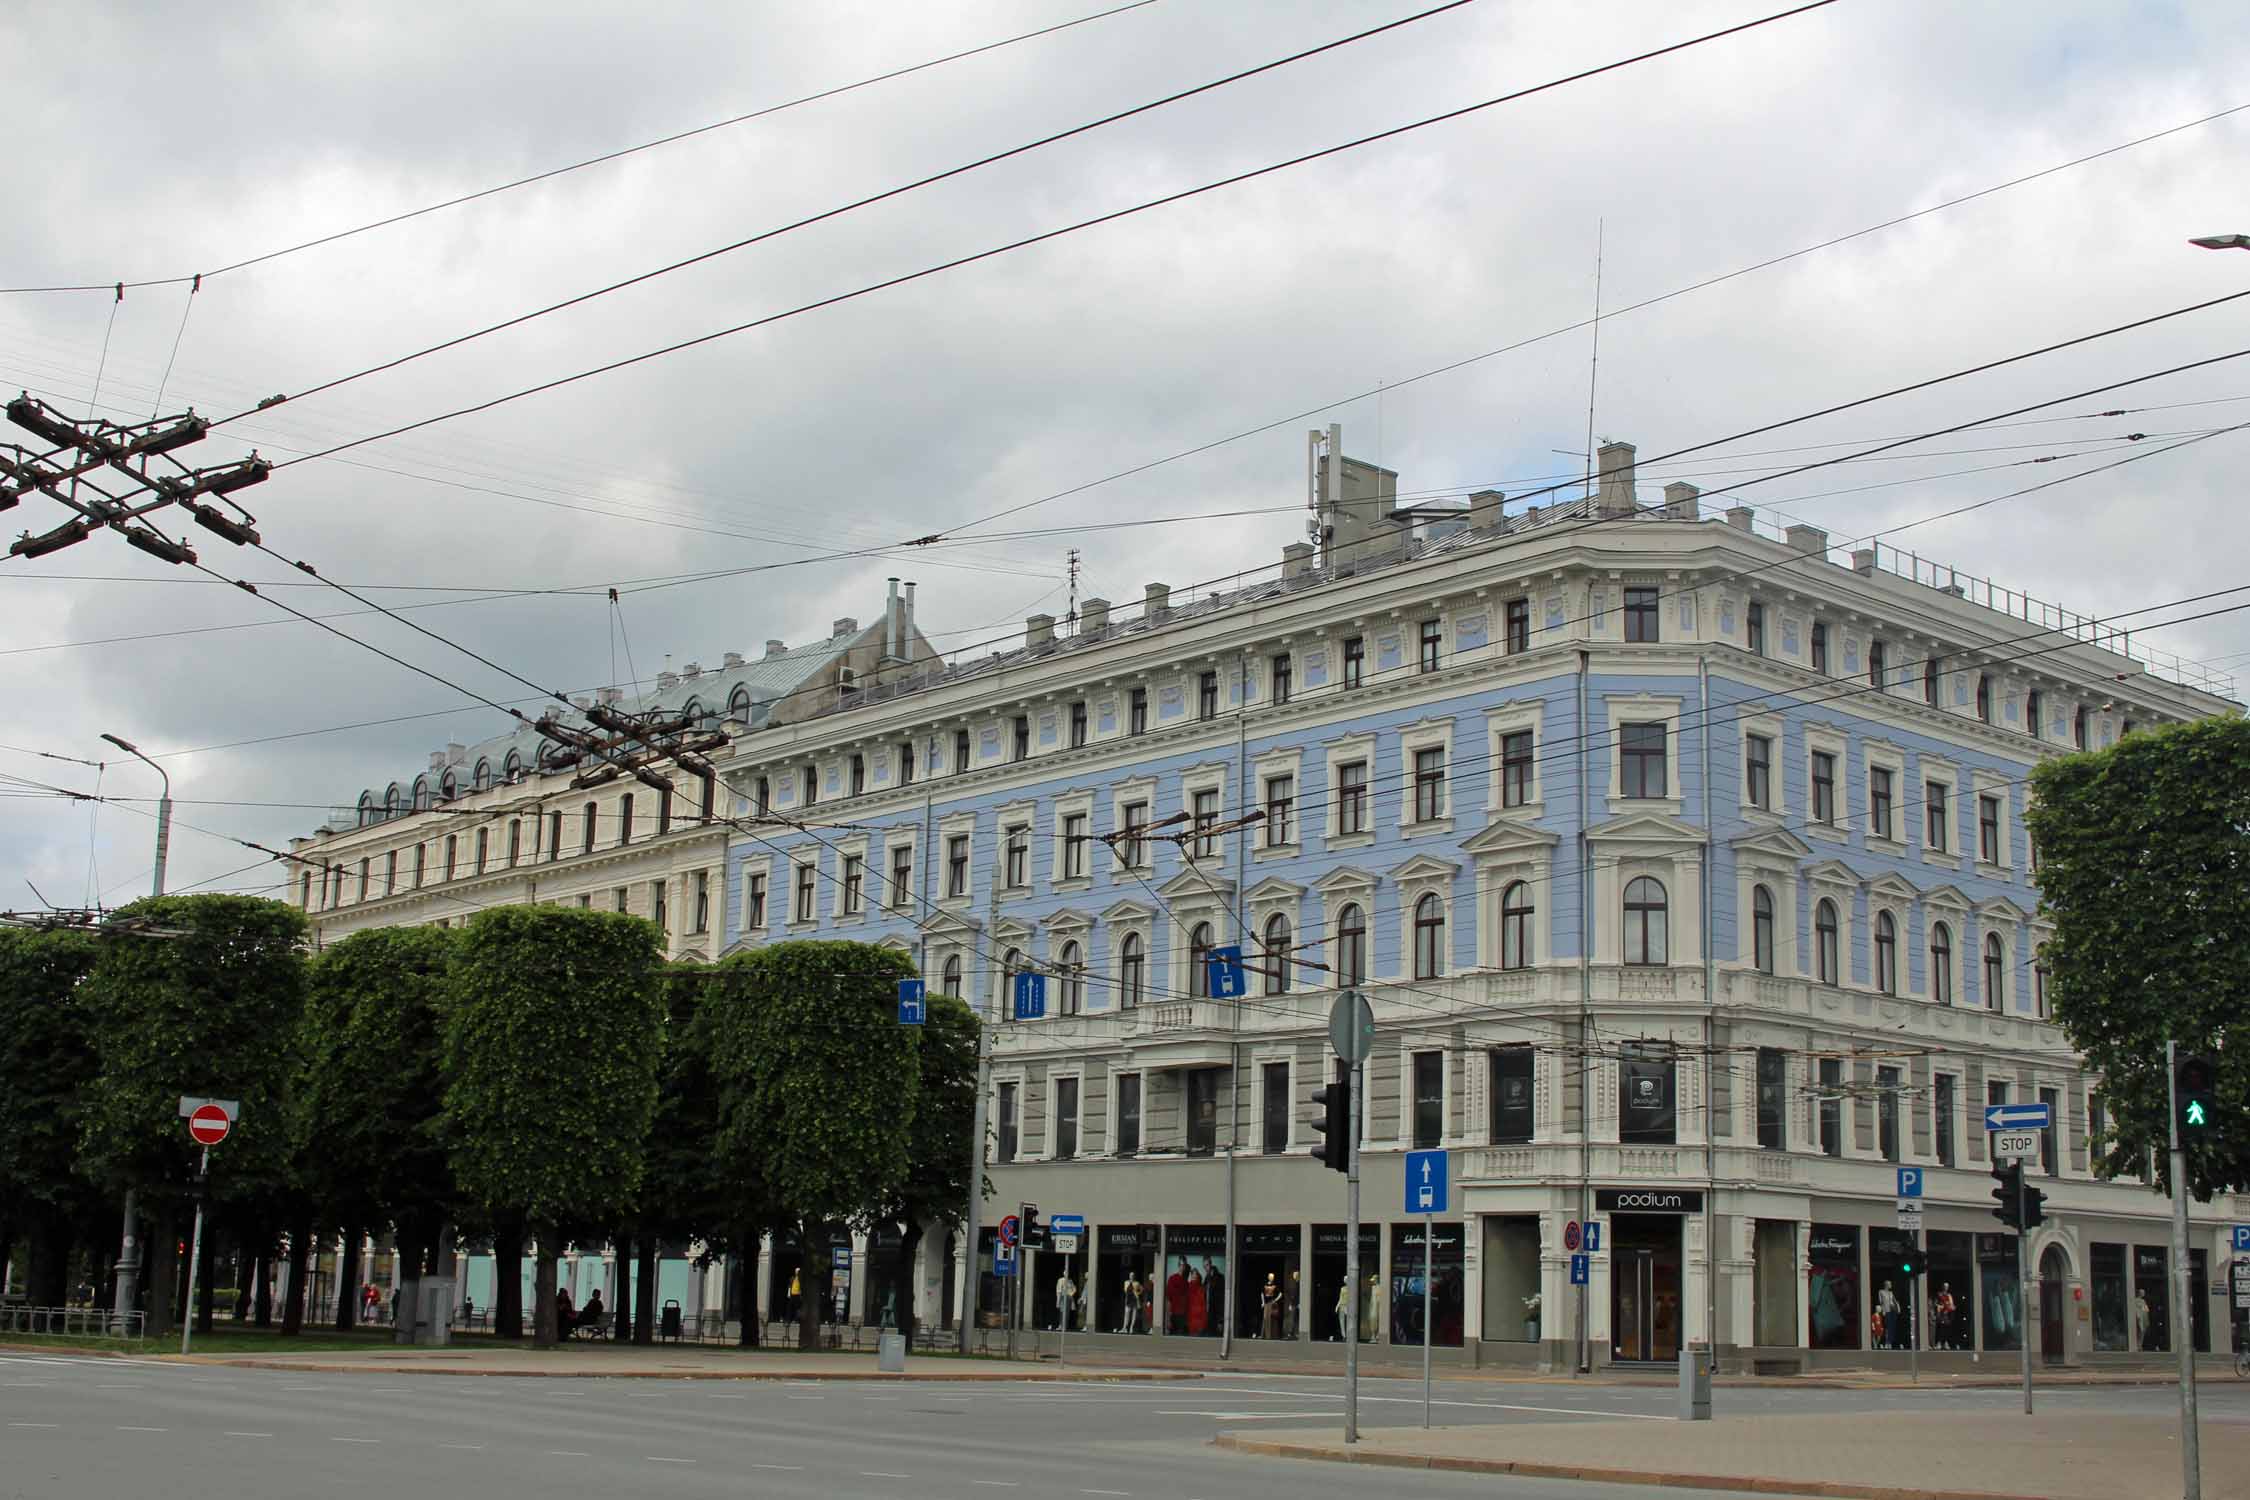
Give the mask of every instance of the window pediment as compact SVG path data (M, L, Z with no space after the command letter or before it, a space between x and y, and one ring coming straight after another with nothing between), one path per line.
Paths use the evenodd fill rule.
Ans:
M1119 901L1100 913L1103 922L1114 925L1145 925L1154 913L1152 908L1138 901L1129 899Z
M2027 920L2028 913L2011 901L2003 897L1995 897L1977 903L1975 910L1980 918L1988 922L2016 924Z
M1399 885L1426 885L1450 880L1459 869L1456 864L1423 854L1409 859L1388 872L1392 881Z
M1469 855L1488 858L1518 857L1554 849L1561 842L1558 834L1517 819L1493 817L1483 828L1461 841L1460 848Z
M1919 894L1911 883L1894 873L1886 873L1868 884L1871 897L1905 904L1914 901Z
M1342 866L1330 872L1314 882L1313 888L1326 895L1360 893L1372 890L1378 883L1378 877L1373 873L1354 866Z
M1227 884L1210 872L1200 871L1191 865L1158 887L1158 894L1171 903L1223 903L1227 898Z
M1300 901L1305 892L1305 887L1298 883L1285 880L1276 876L1264 879L1244 893L1247 901L1254 905L1270 905L1293 904Z
M1922 893L1922 899L1928 906L1964 915L1970 908L1970 901L1958 888L1951 885L1943 885Z
M1793 867L1812 854L1812 845L1785 827L1773 826L1740 836L1730 842L1730 846L1738 855L1754 863Z
M1081 934L1090 929L1096 920L1093 914L1073 908L1066 908L1050 914L1042 920L1042 925L1052 933Z
M1831 859L1823 861L1813 866L1805 872L1806 878L1817 884L1832 887L1851 889L1857 888L1861 883L1859 875L1841 861Z
M1679 818L1656 812L1637 812L1614 818L1589 830L1587 836L1592 843L1635 844L1670 849L1678 846L1703 844L1707 839L1702 829Z

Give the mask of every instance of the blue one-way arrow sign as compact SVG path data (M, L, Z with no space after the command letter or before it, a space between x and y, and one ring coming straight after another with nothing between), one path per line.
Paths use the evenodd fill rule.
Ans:
M1086 1225L1083 1215L1074 1213L1054 1213L1049 1215L1048 1223L1051 1234L1081 1235L1085 1233Z
M1406 1157L1405 1209L1407 1213L1443 1213L1448 1211L1448 1180L1447 1151L1437 1150L1409 1151Z
M2046 1103L2033 1103L1988 1105L1984 1111L1985 1127L1989 1132L2007 1129L2037 1129L2044 1130L2052 1128L2052 1108Z

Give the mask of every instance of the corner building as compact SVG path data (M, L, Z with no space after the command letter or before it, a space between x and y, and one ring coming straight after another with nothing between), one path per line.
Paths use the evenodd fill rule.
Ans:
M1260 581L1187 600L1153 583L1135 611L1088 599L1068 634L1033 616L1022 649L895 679L814 716L744 736L722 770L748 826L726 848L727 949L812 935L897 944L995 1023L987 1101L993 1189L970 1244L977 1321L998 1323L1010 1281L992 1275L993 1224L1022 1201L1085 1217L1072 1326L1105 1338L1280 1338L1260 1355L1332 1340L1350 1295L1377 1345L1420 1344L1425 1224L1404 1212L1406 1149L1450 1151L1452 1204L1433 1226L1430 1320L1442 1358L1558 1369L1674 1359L1683 1341L1714 1340L1728 1369L1903 1362L1909 1335L1939 1364L2021 1348L2052 1364L2152 1357L2180 1336L2227 1348L2225 1200L2194 1208L2195 1305L2171 1305L2167 1199L2091 1170L2102 1099L2046 1011L2026 780L2038 759L2156 724L2234 710L2230 683L2056 607L1887 549L1836 557L1816 527L1775 532L1744 507L1708 516L1688 484L1641 503L1627 444L1608 446L1592 499L1512 513L1489 491L1450 513L1395 509L1389 473L1343 458L1336 429L1313 437L1314 534ZM1364 1101L1363 1286L1344 1292L1344 1180L1313 1161L1312 1093L1330 1077L1327 1019L1340 984L1364 991L1378 1021ZM2030 1317L2016 1314L2016 1242L1992 1217L1984 1105L2044 1100L2058 1120L2031 1172L2049 1213L2026 1247ZM1919 1169L1928 1275L1907 1277L1916 1241L1894 1224L1901 1168ZM1249 995L1209 999L1203 951L1231 943L1249 959ZM1053 1327L1061 1254L1028 1258L1026 1321ZM1599 1224L1586 1286L1573 1286L1566 1227ZM1045 1017L1012 1020L1015 975L1044 975ZM908 1272L953 1307L958 1264ZM1276 1327L1261 1307L1269 1276L1286 1304Z

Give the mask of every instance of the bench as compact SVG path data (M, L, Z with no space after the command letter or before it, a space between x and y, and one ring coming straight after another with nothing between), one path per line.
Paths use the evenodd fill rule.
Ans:
M611 1310L605 1307L600 1313L593 1316L574 1319L569 1330L569 1337L574 1338L584 1337L598 1339L609 1338L613 1319Z

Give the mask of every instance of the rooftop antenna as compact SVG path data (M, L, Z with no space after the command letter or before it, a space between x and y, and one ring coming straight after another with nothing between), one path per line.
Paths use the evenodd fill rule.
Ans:
M1072 547L1067 550L1066 557L1069 593L1066 620L1070 633L1075 636L1078 619L1078 591L1081 556L1079 549Z
M1595 443L1594 439L1595 409L1598 370L1604 240L1606 218L1597 220L1597 247L1594 286L1594 295L1586 434L1586 457L1585 478L1586 498L1590 508L1594 492Z

